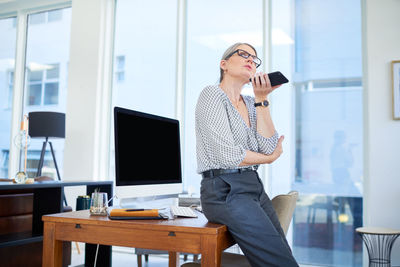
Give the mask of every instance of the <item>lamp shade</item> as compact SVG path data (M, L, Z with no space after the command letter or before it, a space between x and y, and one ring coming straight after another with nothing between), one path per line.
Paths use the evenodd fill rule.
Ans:
M29 112L29 134L32 138L39 137L48 137L65 138L65 114L56 112Z

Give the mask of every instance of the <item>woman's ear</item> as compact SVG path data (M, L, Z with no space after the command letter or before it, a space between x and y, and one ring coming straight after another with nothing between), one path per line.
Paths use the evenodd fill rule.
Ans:
M220 68L225 72L227 68L226 65L227 64L226 60L221 60L220 64Z

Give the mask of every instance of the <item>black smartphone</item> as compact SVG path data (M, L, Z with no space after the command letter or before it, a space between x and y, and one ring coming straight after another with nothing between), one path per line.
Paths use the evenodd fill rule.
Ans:
M271 83L271 86L274 86L283 84L289 82L289 81L280 71L276 71L276 72L269 73L268 76ZM252 78L249 78L250 82L252 81Z

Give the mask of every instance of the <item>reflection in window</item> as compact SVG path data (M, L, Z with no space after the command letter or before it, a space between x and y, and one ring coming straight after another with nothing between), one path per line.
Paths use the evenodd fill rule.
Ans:
M9 174L8 169L10 145L11 120L11 116L13 97L14 71L14 61L16 46L16 30L15 26L16 17L11 17L9 18L0 19L0 93L0 177L5 178L15 174Z
M60 9L31 14L28 17L27 39L26 52L26 62L25 75L26 79L24 95L25 99L25 105L23 111L24 115L34 111L53 111L66 113L66 94L67 66L69 58L70 29L71 21L71 8ZM31 139L28 156L28 174L35 175L37 170L37 165L40 155L43 139ZM59 169L62 177L64 140L52 140L52 142ZM52 177L56 178L54 166L48 162L47 158L52 159L48 147L45 157L45 166L42 172L43 175L47 174Z
M294 40L293 45L274 45L272 49L273 53L273 67L286 68L292 77L295 121L295 169L291 189L299 191L300 194L293 220L293 252L299 263L321 266L362 266L362 241L354 229L362 225L362 205L363 135L362 100L363 96L362 83L361 38L361 10L360 1L343 1L331 0L327 1L305 0L273 0L273 28L284 29ZM339 21L337 17L346 18ZM287 56L294 52L292 58ZM344 12L342 6L347 5Z

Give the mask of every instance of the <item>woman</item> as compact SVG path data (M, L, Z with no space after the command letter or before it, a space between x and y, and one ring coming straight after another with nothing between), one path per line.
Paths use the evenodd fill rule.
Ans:
M268 97L271 92L279 86L271 87L268 75L264 73L256 73L256 69L261 63L253 46L246 43L237 43L227 49L220 62L220 84L204 88L199 97L195 112L198 172L202 174L201 191L201 202L204 213L208 220L226 225L248 259L252 266L283 266L287 267L298 266L293 256L270 200L266 194L256 170L260 164L272 163L282 154L283 135L279 139L270 115ZM244 85L251 79L255 97L242 96L241 91Z

